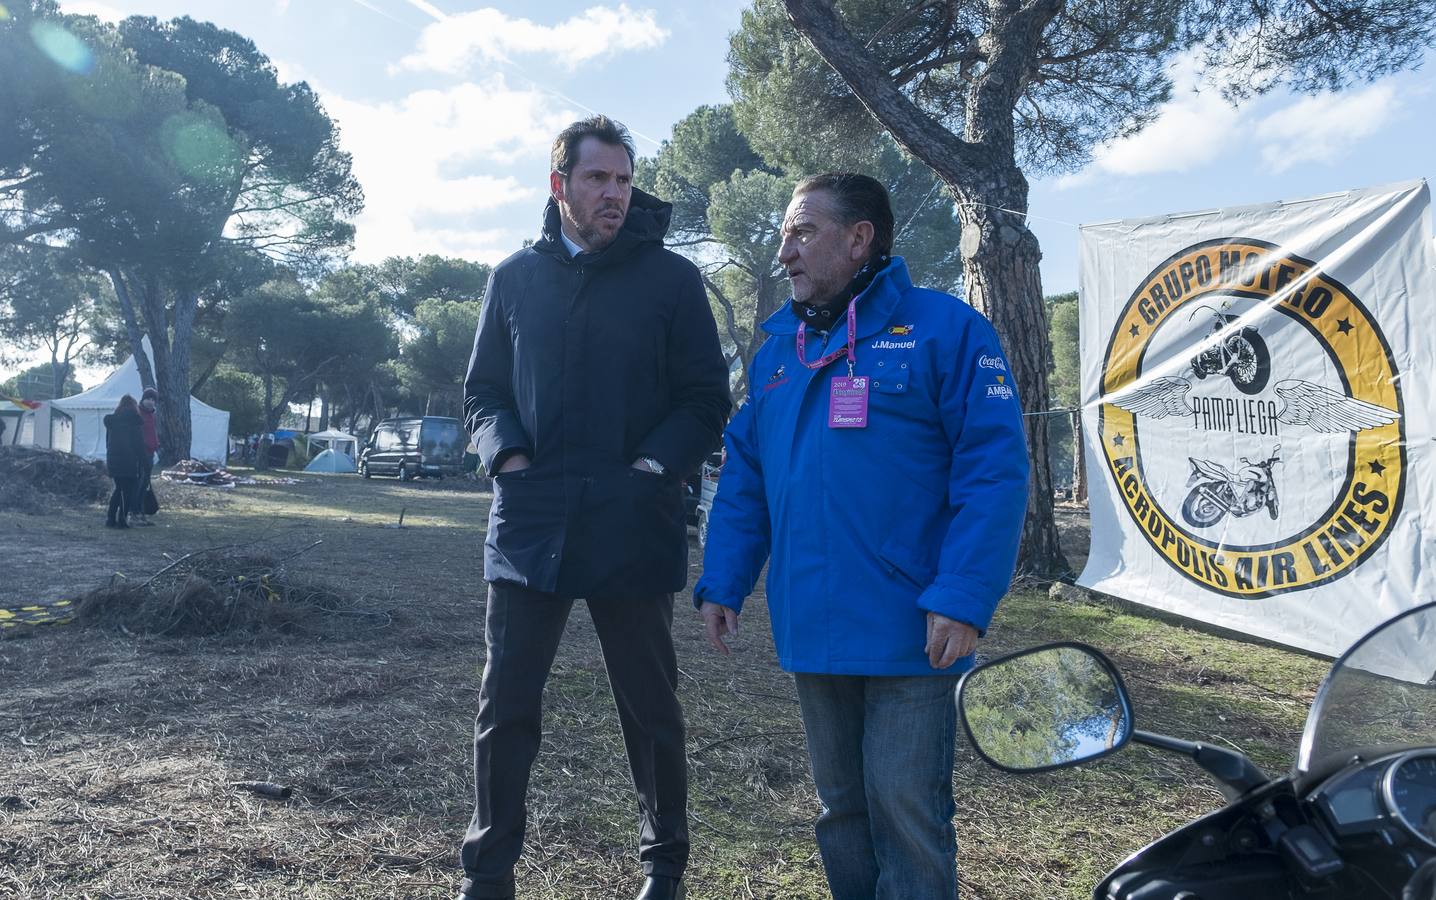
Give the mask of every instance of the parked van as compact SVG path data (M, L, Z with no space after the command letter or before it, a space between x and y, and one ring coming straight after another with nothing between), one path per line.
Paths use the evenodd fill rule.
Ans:
M360 454L357 471L365 478L375 475L393 475L404 481L421 476L441 478L445 475L458 475L461 471L466 438L457 419L448 417L427 416L386 419L378 424Z

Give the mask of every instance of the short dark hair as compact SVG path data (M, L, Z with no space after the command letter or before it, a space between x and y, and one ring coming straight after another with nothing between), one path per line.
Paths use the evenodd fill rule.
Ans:
M577 162L579 145L584 138L593 137L609 145L623 147L629 157L631 168L636 164L636 149L628 129L621 123L601 114L597 114L570 124L556 138L551 149L551 168L566 178Z
M856 173L825 173L805 177L794 188L794 196L819 190L828 192L834 199L836 213L846 226L862 221L869 221L874 227L873 253L883 255L890 255L894 238L894 216L888 191L882 183L869 176Z

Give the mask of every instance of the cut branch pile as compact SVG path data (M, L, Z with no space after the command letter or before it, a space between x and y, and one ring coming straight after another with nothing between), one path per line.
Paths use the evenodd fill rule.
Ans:
M0 447L0 509L36 514L53 511L57 505L72 506L86 506L109 497L111 486L101 463L88 461L75 455L55 450L26 447Z
M87 594L79 600L76 621L83 625L115 627L131 635L182 636L210 636L237 633L310 633L329 630L336 617L371 628L389 624L387 612L358 609L358 598L322 581L305 576L288 563L319 542L287 556L213 548L182 556L144 581L134 580L112 582Z

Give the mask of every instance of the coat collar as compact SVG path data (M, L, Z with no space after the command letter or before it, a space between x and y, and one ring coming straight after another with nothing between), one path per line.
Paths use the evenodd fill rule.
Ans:
M612 243L597 254L588 264L603 267L625 259L641 246L652 242L661 245L668 229L672 212L672 205L634 187L631 196L628 213L622 226ZM533 249L570 265L574 261L561 238L561 222L557 204L551 197L545 207L541 237L533 244Z
M857 304L857 340L862 340L875 334L887 325L903 295L913 287L904 259L895 255L863 293L852 301ZM761 325L771 335L794 335L800 322L791 310L791 297ZM835 337L846 340L846 319L842 327L835 332Z

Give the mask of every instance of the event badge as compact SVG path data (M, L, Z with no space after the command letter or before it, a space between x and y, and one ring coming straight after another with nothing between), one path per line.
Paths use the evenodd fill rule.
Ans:
M868 391L869 379L865 376L832 377L830 384L829 428L865 428L868 421Z

